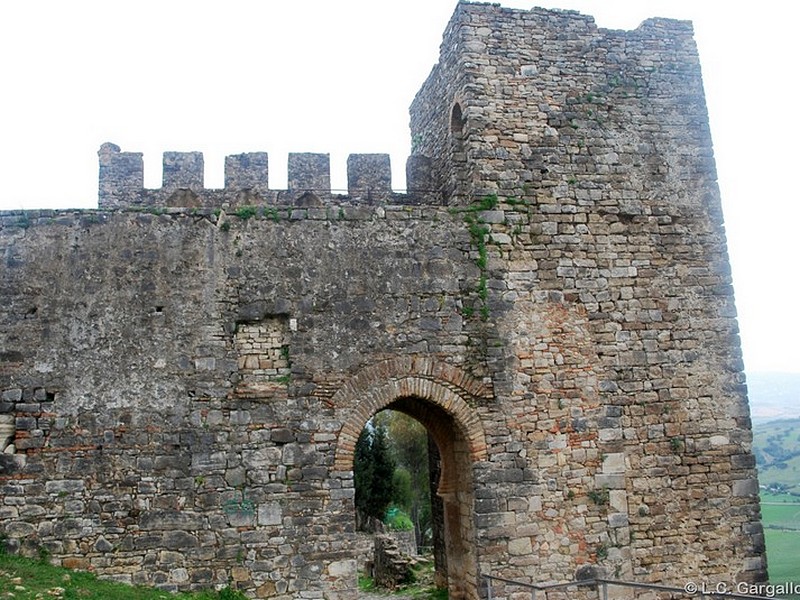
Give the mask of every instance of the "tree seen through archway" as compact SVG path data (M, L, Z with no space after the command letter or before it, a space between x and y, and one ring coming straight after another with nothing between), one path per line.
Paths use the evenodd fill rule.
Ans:
M371 519L376 519L384 523L387 527L401 529L413 527L418 548L433 546L433 524L431 504L431 478L429 466L429 436L426 428L415 419L399 411L385 410L375 415L364 427L356 445L354 460L357 520L358 528L369 531L373 529Z
M359 436L355 447L354 463L355 503L358 530L375 531L374 521L383 522L394 497L394 485L393 480L396 464L390 455L387 444L385 427L371 419L366 425Z

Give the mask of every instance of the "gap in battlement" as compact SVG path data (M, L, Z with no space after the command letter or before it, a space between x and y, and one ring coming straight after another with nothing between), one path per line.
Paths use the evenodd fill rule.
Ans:
M330 156L331 182L331 189L333 194L347 194L347 187L346 164L347 156L339 153L332 152Z
M219 151L207 151L204 151L204 187L208 189L220 189L224 188L224 168L225 154L231 154Z
M162 160L160 155L154 156L149 156L145 153L143 156L144 180L144 187L147 189L156 189L162 186L163 169Z
M286 189L288 186L288 152L274 152L269 154L269 184L271 189Z

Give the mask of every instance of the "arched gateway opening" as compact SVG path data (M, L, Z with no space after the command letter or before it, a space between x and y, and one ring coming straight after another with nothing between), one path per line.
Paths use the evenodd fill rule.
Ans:
M345 388L338 400L349 405L351 413L340 434L336 460L337 472L352 472L355 444L365 423L380 410L389 409L405 413L425 426L436 444L441 458L441 470L437 492L444 504L444 539L449 597L453 599L478 598L478 570L475 550L473 472L474 463L485 460L486 448L483 430L472 404L475 399L489 395L483 385L467 376L460 370L448 365L426 361L416 362L395 361L381 364L382 368L361 373Z

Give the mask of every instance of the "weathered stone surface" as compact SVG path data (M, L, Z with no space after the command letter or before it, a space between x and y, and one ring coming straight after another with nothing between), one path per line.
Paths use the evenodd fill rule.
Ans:
M390 158L388 154L352 154L348 157L347 164L348 192L351 196L362 197L371 202L382 200L387 197L386 193L391 191L391 171Z
M410 583L414 577L411 569L412 559L400 551L396 541L391 536L383 535L376 535L374 541L373 574L373 578L377 586L389 589L393 589L402 584Z
M283 513L280 503L272 501L274 502L266 502L258 506L258 524L266 526L273 525L279 525L282 523Z
M98 538L97 542L95 542L94 547L95 550L100 553L105 553L113 551L114 547L111 543L106 540L103 536Z

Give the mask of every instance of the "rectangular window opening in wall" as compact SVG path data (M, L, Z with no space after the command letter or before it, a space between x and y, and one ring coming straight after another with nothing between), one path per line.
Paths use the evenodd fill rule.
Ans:
M239 389L249 394L267 393L289 383L291 374L290 335L289 319L282 316L266 317L258 322L238 324L234 341L238 357Z

